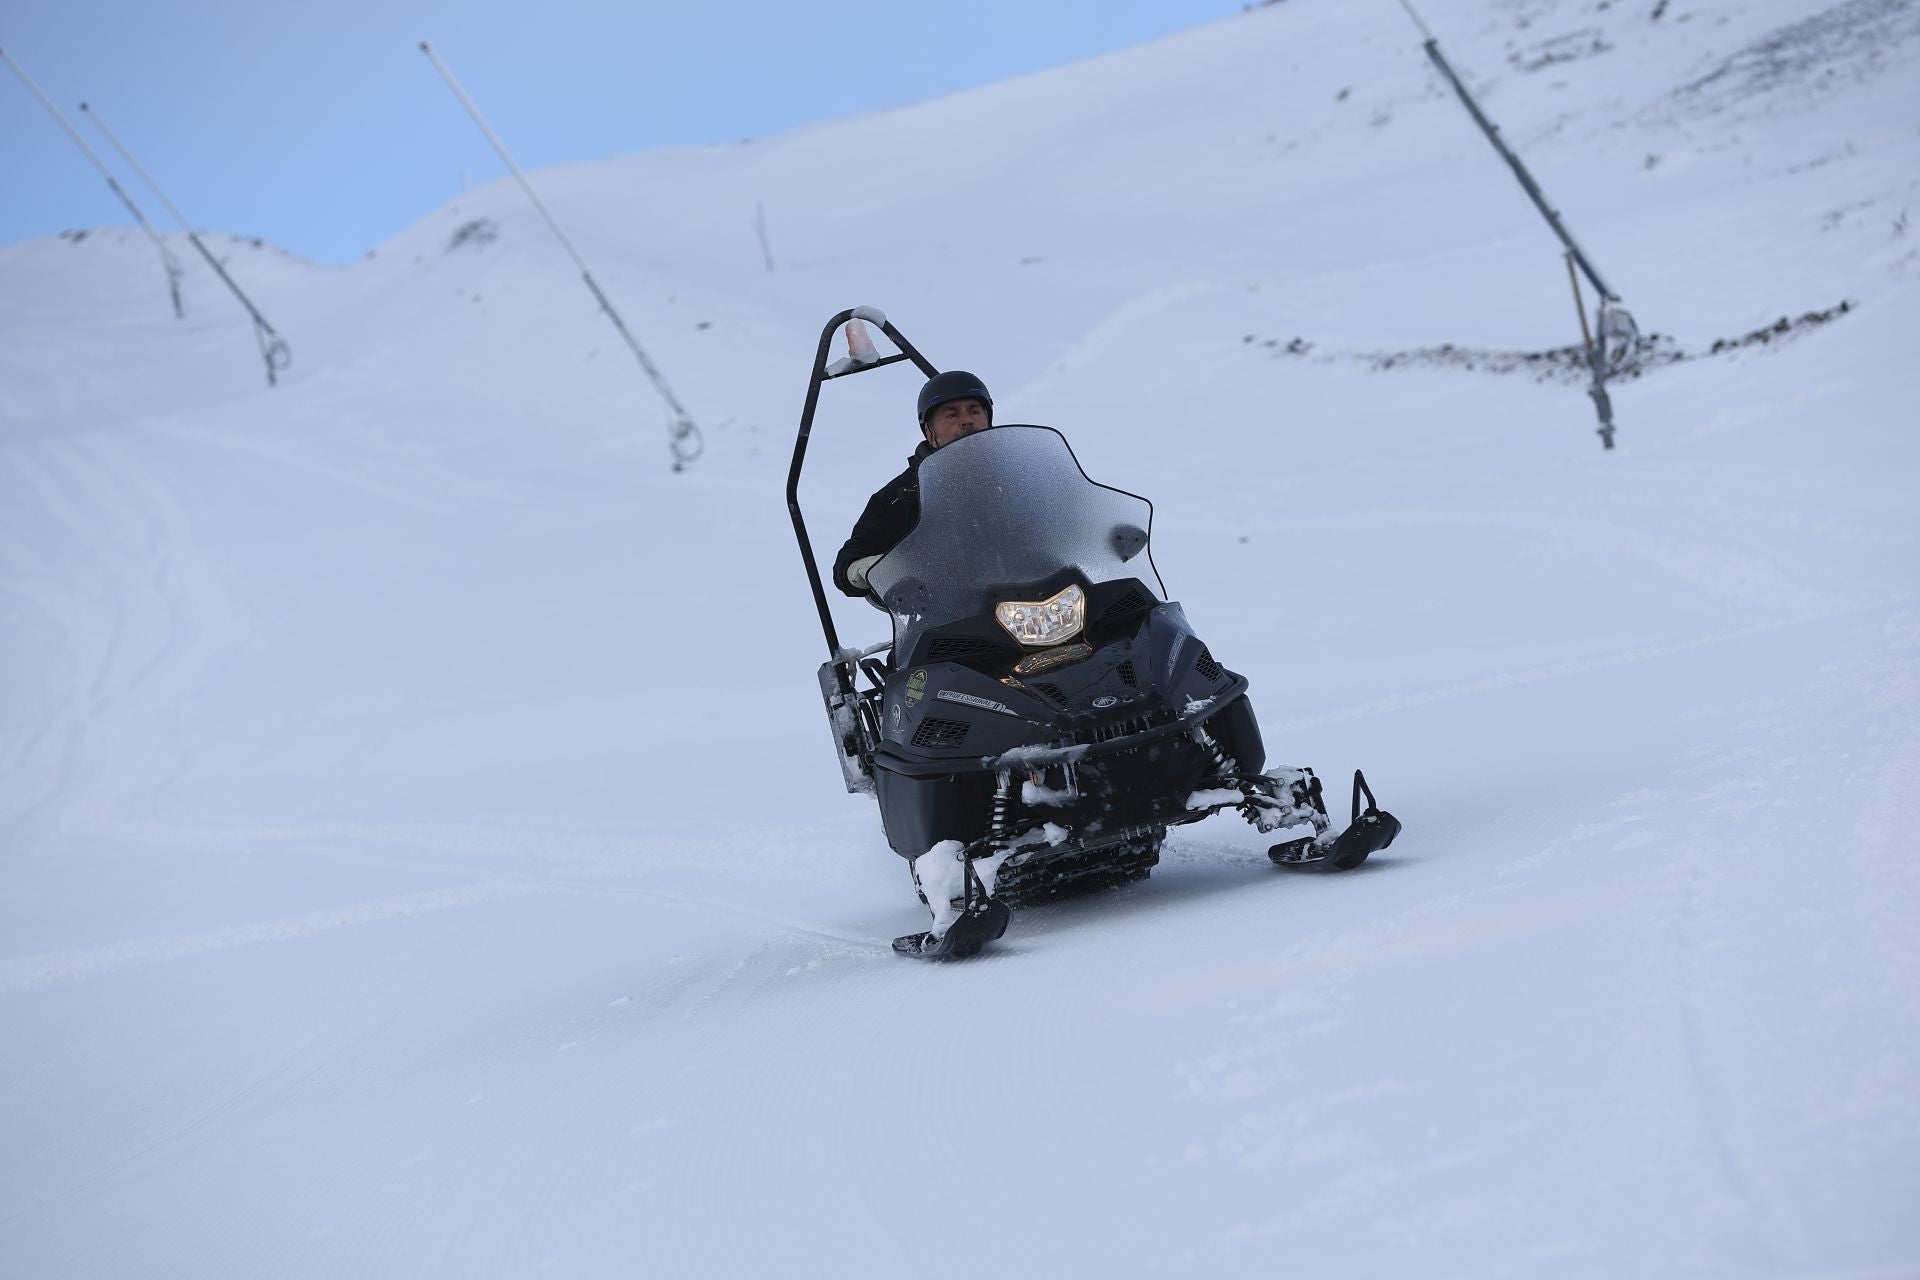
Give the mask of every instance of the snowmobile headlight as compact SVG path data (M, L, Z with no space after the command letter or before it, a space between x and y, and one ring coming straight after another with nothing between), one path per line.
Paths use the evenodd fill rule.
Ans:
M1085 592L1078 584L1067 587L1047 600L1036 602L1002 602L996 606L995 615L1001 626L1017 641L1024 646L1037 648L1062 643L1080 633L1084 628Z

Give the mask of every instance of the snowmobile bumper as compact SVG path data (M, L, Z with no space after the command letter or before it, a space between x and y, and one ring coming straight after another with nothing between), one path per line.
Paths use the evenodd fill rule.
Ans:
M883 743L874 753L874 783L890 845L904 857L913 857L944 839L970 841L995 830L1003 837L1049 824L1084 835L1111 835L1196 821L1206 813L1190 807L1190 798L1217 763L1196 738L1197 727L1232 713L1244 701L1245 679L1235 676L1216 696L1179 711L1164 703L1130 721L1089 717L1035 746L1019 747L998 755L927 759ZM1012 779L1012 796L996 815L994 799L1002 778Z
M905 777L946 777L969 772L992 774L1003 769L1030 769L1061 762L1082 760L1147 748L1175 735L1189 733L1193 727L1208 720L1246 693L1249 686L1246 677L1234 673L1226 686L1208 698L1194 702L1172 717L1129 731L1038 747L1018 748L1002 755L961 760L921 757L903 752L883 741L873 753L876 766Z

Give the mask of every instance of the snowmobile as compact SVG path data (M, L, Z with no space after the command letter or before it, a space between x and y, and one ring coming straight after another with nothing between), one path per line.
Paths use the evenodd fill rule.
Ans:
M909 860L915 886L933 914L933 929L894 940L897 953L928 958L965 958L1005 934L1014 907L1086 889L1144 879L1156 864L1168 828L1232 809L1265 833L1287 833L1268 853L1282 868L1350 870L1393 842L1401 823L1378 807L1362 773L1355 771L1349 825L1336 832L1318 778L1310 768L1268 768L1245 677L1219 662L1166 591L1151 556L1151 502L1087 478L1062 433L1040 425L999 425L944 445L919 465L919 522L868 574L870 597L891 616L891 638L862 649L841 646L798 502L798 484L822 388L827 382L908 360L929 378L939 372L875 307L856 307L833 316L819 338L788 480L787 499L830 655L817 675L847 789L876 797L889 846ZM829 363L834 336L845 331L849 354ZM883 333L897 351L882 355L867 326Z

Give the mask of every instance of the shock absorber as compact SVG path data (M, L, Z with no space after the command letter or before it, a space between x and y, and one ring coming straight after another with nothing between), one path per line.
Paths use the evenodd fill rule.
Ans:
M1011 801L1011 770L1003 769L997 773L997 783L991 811L990 828L991 843L1004 848L1004 842L1010 838L1008 828L1008 813Z
M1224 751L1203 724L1196 724L1192 732L1193 739L1206 751L1210 758L1212 767L1211 776L1231 777L1237 773L1237 762L1226 755Z

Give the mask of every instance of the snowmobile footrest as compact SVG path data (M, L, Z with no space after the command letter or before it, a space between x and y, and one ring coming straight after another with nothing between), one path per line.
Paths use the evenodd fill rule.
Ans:
M1011 918L1011 909L998 899L988 898L966 908L941 935L936 936L929 932L905 935L893 940L893 950L899 954L928 959L959 959L974 956L989 942L995 941L1005 934Z

